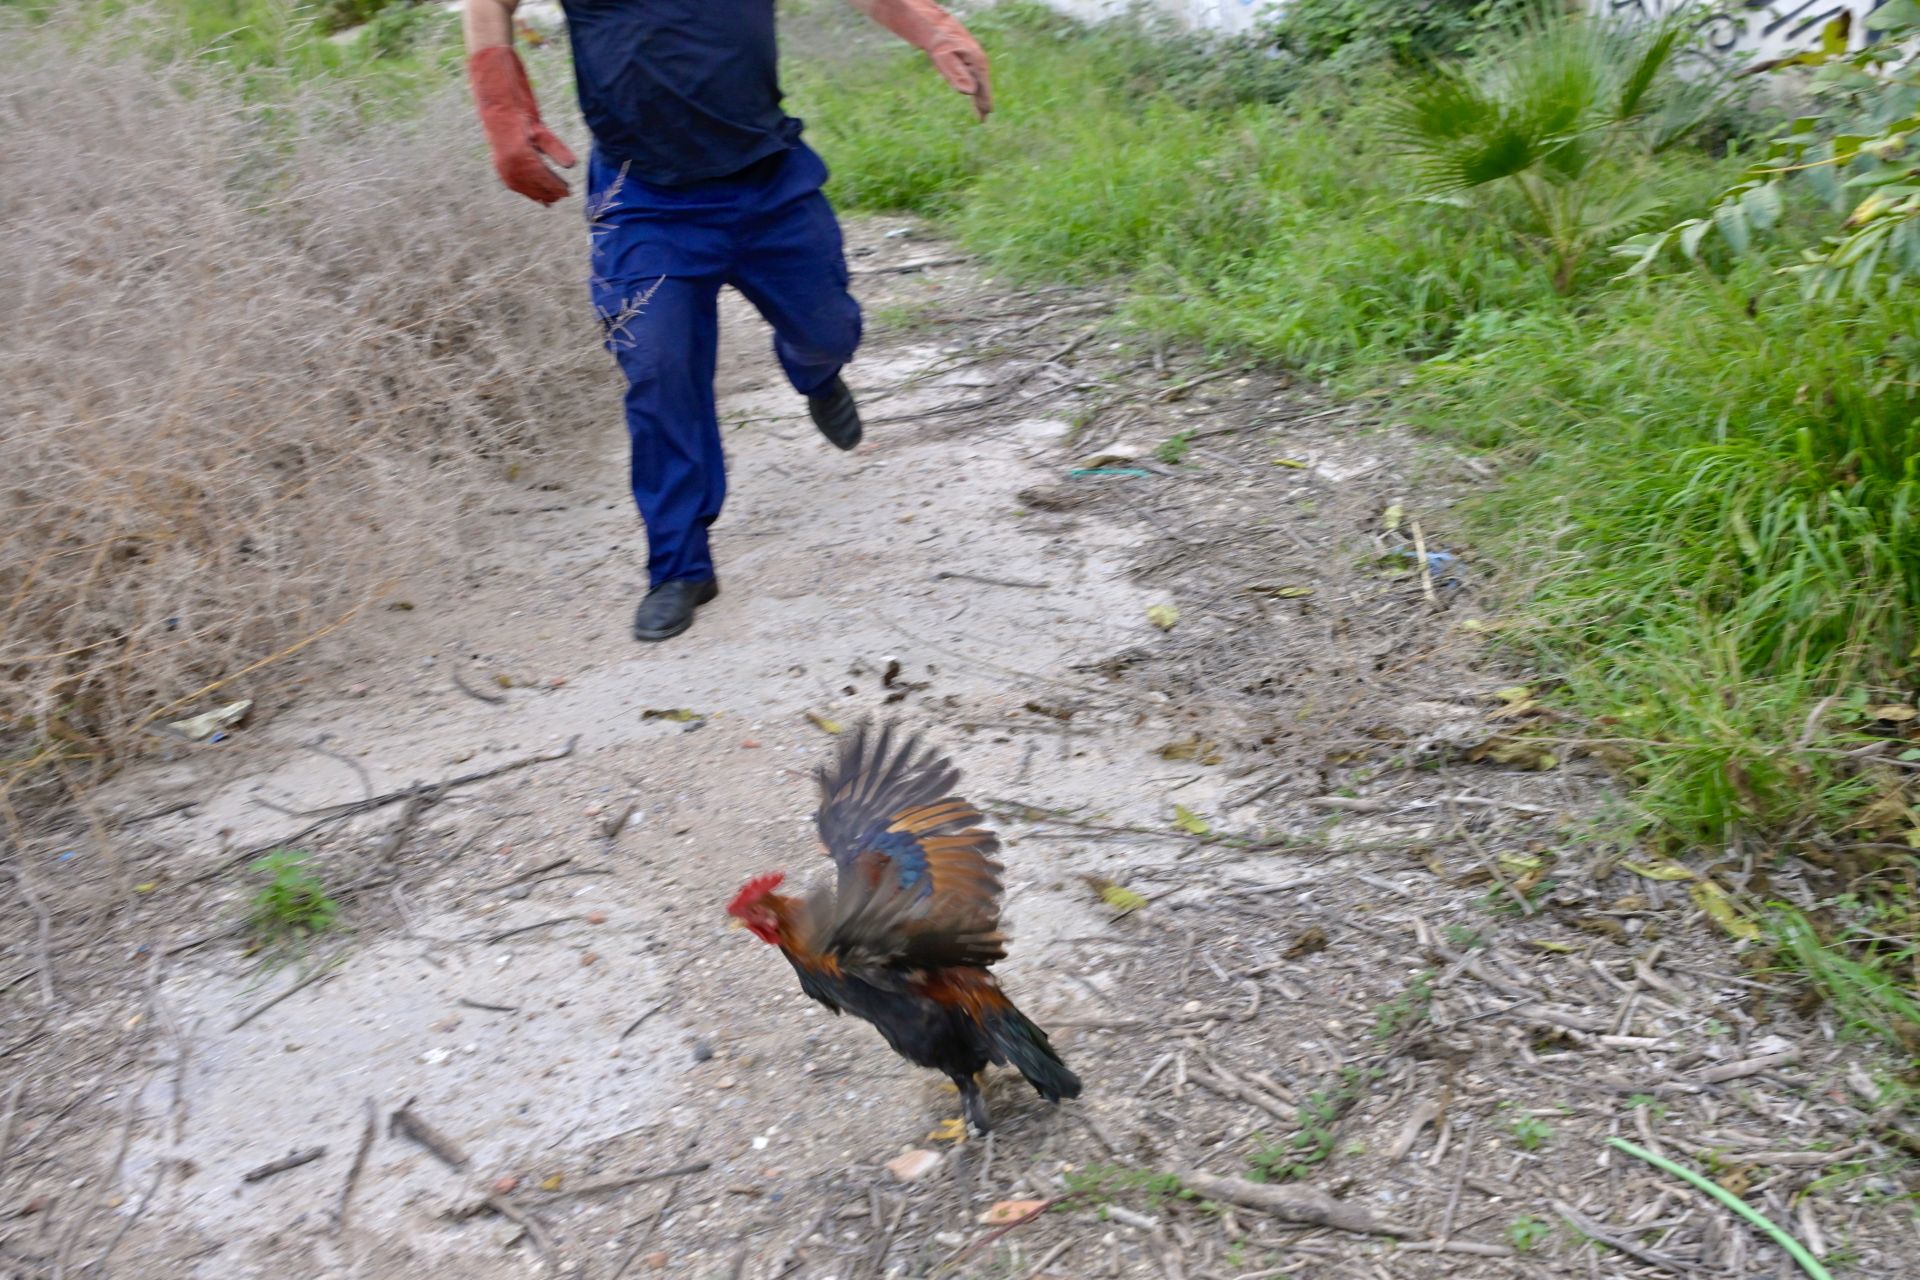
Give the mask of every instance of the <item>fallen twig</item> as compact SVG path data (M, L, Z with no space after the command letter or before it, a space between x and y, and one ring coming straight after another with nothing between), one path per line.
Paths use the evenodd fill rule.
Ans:
M1570 1204L1556 1200L1551 1207L1577 1232L1589 1239L1637 1260L1675 1273L1691 1275L1698 1270L1696 1265L1685 1260L1647 1248L1608 1230L1596 1221L1583 1215Z
M236 1032L290 997L333 976L336 971L344 962L344 956L337 956L243 1016L229 1027L229 1032Z
M1423 532L1419 520L1409 520L1409 529L1415 544L1415 554L1418 565L1423 594L1431 608L1437 611L1441 608L1434 585Z
M35 946L36 979L43 1003L49 1005L56 1003L57 995L53 979L51 943L51 917L46 907L21 873L9 864L0 868L13 879L19 890L21 898L35 918L36 925Z
M251 1184L318 1160L326 1153L327 1148L323 1145L302 1150L298 1150L254 1168L243 1175L242 1182Z
M664 1216L675 1200L682 1184L674 1182L650 1218L641 1236L630 1248L612 1272L610 1280L620 1280L640 1253L651 1240Z
M561 1200L590 1197L629 1189L633 1187L705 1172L711 1168L711 1162L703 1160L663 1170L646 1172L598 1181L543 1194L538 1203L545 1204Z
M1165 403L1181 398L1188 392L1200 386L1237 374L1248 372L1254 368L1254 364L1248 363L1218 370L1192 378L1161 391L1152 398L1157 402Z
M959 580L1004 587L1043 590L1051 590L1051 583L1003 579L964 572L943 570L935 572L932 576L932 580Z
M670 1002L663 999L651 1008L641 1014L623 1030L619 1039L624 1041L654 1015L660 1011Z
M451 681L459 691L486 704L499 705L507 703L509 699L503 694L495 694L482 691L469 686L463 679L457 666L450 669Z
M579 915L569 915L537 922L504 930L489 936L484 940L487 945L493 945L519 935L556 926L585 918Z
M403 1136L419 1144L452 1169L459 1171L465 1167L469 1158L459 1145L426 1122L413 1108L413 1100L410 1099L390 1115L389 1133Z
M1698 1072L1692 1077L1695 1083L1703 1085L1716 1084L1756 1074L1796 1062L1801 1054L1796 1046L1777 1053L1758 1056L1726 1063Z
M558 1254L554 1241L546 1229L532 1213L505 1194L495 1194L488 1197L485 1204L495 1212L520 1226L550 1268L558 1269Z
M1207 1199L1224 1201L1270 1214L1283 1220L1331 1227L1359 1233L1409 1238L1418 1234L1413 1228L1380 1220L1361 1207L1339 1201L1320 1188L1304 1184L1262 1184L1231 1177L1223 1177L1192 1170L1180 1170L1175 1175L1182 1184Z
M1704 1192L1766 1234L1790 1255L1805 1272L1816 1280L1832 1280L1830 1273L1796 1238L1747 1204L1744 1200L1700 1174L1621 1138L1609 1138L1610 1145L1684 1181Z
M337 1198L334 1217L334 1228L336 1232L342 1230L346 1223L350 1201L377 1133L378 1108L376 1103L371 1097L365 1101L365 1122L355 1154Z
M857 276L865 276L912 273L939 267L966 264L970 259L964 256L955 255L915 260L902 263L855 268L850 274Z
M282 847L297 843L330 824L416 797L427 797L435 803L451 790L536 765L565 759L572 755L580 738L575 734L559 752L525 758L502 765L430 784L417 784L362 800L311 810L282 810L291 816L312 817L313 821L299 830L235 852L182 883L186 885L197 884L221 875L234 866Z

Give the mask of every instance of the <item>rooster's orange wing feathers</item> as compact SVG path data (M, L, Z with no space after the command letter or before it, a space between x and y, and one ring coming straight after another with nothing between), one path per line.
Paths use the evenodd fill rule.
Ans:
M845 740L837 762L817 774L823 798L815 820L824 846L839 869L829 947L854 962L926 967L990 964L1004 956L1005 943L998 926L1002 888L997 836L977 825L982 817L969 803L950 793L961 775L949 760L912 736L898 743L891 724L875 730L865 723Z

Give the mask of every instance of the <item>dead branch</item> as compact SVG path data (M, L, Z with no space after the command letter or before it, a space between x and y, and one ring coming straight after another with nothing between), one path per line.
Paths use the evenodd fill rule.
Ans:
M1193 1170L1179 1170L1175 1175L1181 1183L1207 1199L1223 1201L1272 1215L1282 1220L1336 1228L1358 1233L1410 1238L1419 1234L1413 1228L1380 1220L1359 1206L1339 1201L1323 1190L1306 1184L1259 1184L1237 1178L1216 1176Z
M404 1136L425 1148L450 1168L456 1171L463 1170L470 1158L459 1145L425 1121L413 1108L413 1100L410 1099L390 1115L389 1134Z
M241 1176L243 1183L255 1183L315 1161L325 1155L327 1148L323 1145L295 1151L254 1168Z

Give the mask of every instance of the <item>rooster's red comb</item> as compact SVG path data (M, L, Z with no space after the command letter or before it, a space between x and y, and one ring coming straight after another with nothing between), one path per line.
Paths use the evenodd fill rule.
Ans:
M784 881L784 873L774 872L758 876L748 881L736 895L727 909L729 915L740 916Z

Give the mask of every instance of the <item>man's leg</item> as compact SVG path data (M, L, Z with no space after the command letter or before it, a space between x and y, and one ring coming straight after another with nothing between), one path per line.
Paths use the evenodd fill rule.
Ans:
M832 208L819 189L826 168L810 150L797 146L779 177L769 184L766 207L758 210L745 229L730 280L773 326L775 354L794 389L809 398L816 423L835 445L848 449L859 442L860 424L851 396L838 375L858 347L862 331L861 310L850 293L841 232Z
M625 404L630 443L630 476L633 493L647 530L651 592L636 618L635 633L640 639L664 639L687 628L694 607L712 597L713 568L707 530L720 513L726 492L725 468L713 392L717 344L717 280L664 277L651 281L595 282L594 294L606 335L606 343L628 379Z

